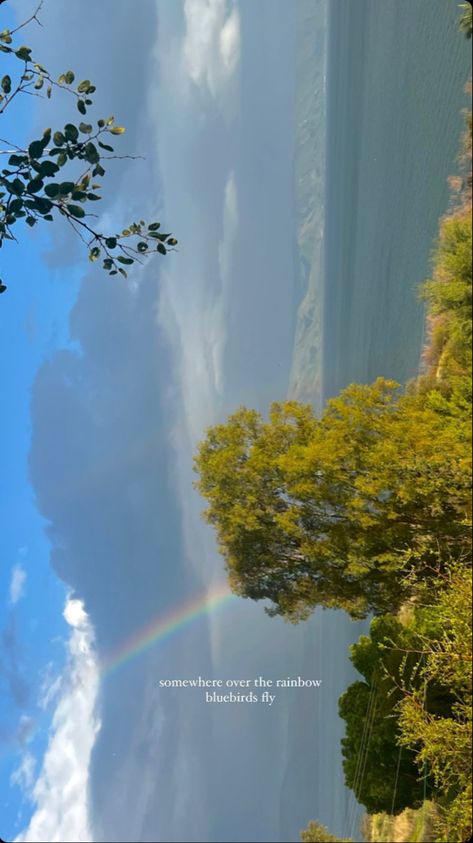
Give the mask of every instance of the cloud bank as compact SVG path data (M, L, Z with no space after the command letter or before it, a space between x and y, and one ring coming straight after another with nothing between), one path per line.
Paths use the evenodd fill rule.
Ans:
M48 745L38 777L34 780L35 759L30 752L25 752L18 767L12 777L12 783L22 787L28 799L34 803L34 812L26 829L17 836L16 841L62 841L66 843L77 841L88 841L92 839L89 822L88 789L90 756L100 724L95 711L99 674L93 646L94 636L92 627L80 601L69 599L65 604L64 615L72 630L68 643L68 661L62 681L62 692L54 713Z
M224 96L238 66L240 55L240 17L236 5L225 0L208 0L204 3L200 0L187 0L184 4L184 13L186 29L182 45L182 54L185 71L195 85L207 89L214 99Z

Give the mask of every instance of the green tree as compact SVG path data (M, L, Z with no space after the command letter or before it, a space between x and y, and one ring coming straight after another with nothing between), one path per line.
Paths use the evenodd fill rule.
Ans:
M405 808L420 805L426 794L437 800L436 823L440 840L467 840L471 831L471 759L472 737L471 704L472 664L471 654L472 630L471 568L458 561L449 565L445 572L419 590L402 623L392 615L375 618L371 623L369 635L362 636L351 648L351 660L365 680L354 682L340 698L340 714L346 722L346 735L342 742L343 763L347 784L370 813L381 811L393 814Z
M472 827L471 796L472 792L471 762L472 744L472 567L457 564L451 566L438 582L429 602L416 610L415 626L419 642L417 646L422 652L422 663L419 673L420 685L411 689L403 683L403 694L397 705L399 724L400 741L407 749L415 751L419 769L427 766L433 778L436 790L441 798L440 828L446 840L463 841L471 837ZM453 700L450 710L433 709L426 703L423 688L442 686L449 689Z
M424 798L425 790L429 794L432 788L432 779L423 780L418 770L416 751L412 748L400 747L400 731L397 706L403 695L403 685L412 691L420 687L424 693L424 683L420 675L421 656L419 639L415 632L403 626L394 616L386 615L372 620L369 636L363 636L350 648L351 660L365 680L353 682L341 697L339 703L340 716L346 721L346 734L342 742L343 764L346 782L369 813L385 812L395 815L405 808L419 805ZM437 684L427 689L425 704L430 710L451 712L454 698L448 689Z
M0 50L5 71L0 76L0 116L16 101L19 95L32 93L48 101L56 91L66 92L72 99L80 115L79 122L72 121L57 129L45 128L40 138L32 139L27 145L20 145L10 140L0 139L6 146L0 153L8 157L7 165L0 168L0 248L7 241L17 241L19 224L24 223L31 227L42 221L51 223L62 217L75 231L87 247L89 259L93 262L101 259L103 268L111 275L121 274L127 278L127 268L154 251L164 255L178 243L171 234L160 232L160 223L155 221L148 224L143 220L132 222L120 232L98 232L92 222L94 216L89 209L100 198L101 178L105 176L105 166L110 158L118 158L109 139L124 134L125 128L117 125L113 116L97 119L95 123L89 122L88 112L93 103L94 85L88 78L77 82L73 70L67 70L56 78L33 56L31 48L17 44L18 34L26 25L38 20L41 2L35 13L26 21L15 28L0 30ZM6 286L0 279L0 293L5 292Z
M351 840L347 838L339 838L331 834L330 833L327 828L317 821L310 821L306 829L300 832L300 838L303 843L351 843Z
M211 428L199 448L194 464L200 478L196 485L209 504L205 517L216 529L233 591L247 598L271 600L270 614L281 614L294 621L305 618L316 605L345 608L353 617L363 617L370 610L380 614L400 605L413 586L406 581L409 571L415 571L420 579L430 575L432 567L461 553L470 536L470 491L471 461L468 420L439 411L421 396L399 396L398 384L380 379L370 386L353 385L329 402L320 420L309 407L293 402L272 405L267 423L257 412L241 408L224 424Z

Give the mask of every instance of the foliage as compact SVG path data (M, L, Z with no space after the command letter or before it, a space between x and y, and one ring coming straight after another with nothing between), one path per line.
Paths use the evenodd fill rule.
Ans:
M453 180L450 212L440 222L439 237L434 257L432 278L423 284L421 293L427 304L427 320L429 331L429 341L424 353L425 373L414 385L418 393L435 392L439 402L446 400L464 412L470 408L472 395L471 373L472 359L471 343L472 333L472 198L471 189L472 125L471 111L466 113L467 127L462 140L462 147L459 162L464 176ZM465 89L471 96L471 81Z
M470 2L458 4L463 11L459 23L459 27L466 37L471 40L473 28L472 17L472 6Z
M329 833L328 829L320 823L316 821L310 821L306 829L300 832L300 838L303 843L352 843L348 838L339 838Z
M434 268L434 278L423 285L423 296L428 303L429 314L435 326L435 338L438 348L436 355L436 381L444 394L461 391L467 400L471 394L471 380L469 376L472 362L471 344L472 340L472 224L470 211L465 211L445 218L442 223Z
M351 647L351 660L365 680L354 682L342 696L339 703L340 715L346 722L346 735L342 742L346 783L371 815L382 810L392 816L407 807L416 807L428 796L436 799L435 826L438 840L465 840L471 830L471 774L472 630L471 567L459 562L452 564L433 582L417 593L413 612L405 624L392 615L376 618L372 621L369 636L361 636L359 642Z
M209 504L205 518L216 527L232 588L242 596L273 601L269 614L281 614L293 621L306 617L316 605L345 608L353 617L362 617L370 610L379 614L397 608L412 588L406 577L413 570L419 578L428 577L433 564L461 553L469 537L471 459L468 422L446 407L440 409L419 396L400 396L397 384L379 378L372 386L352 385L328 403L323 415L317 420L310 407L293 402L272 405L267 423L257 412L241 408L223 424L210 429L200 447L194 464L199 475L197 486Z
M340 716L346 721L346 734L342 742L343 764L347 786L353 789L357 799L371 813L382 811L397 814L405 808L418 805L430 790L432 782L420 779L416 765L416 756L413 749L399 749L399 729L395 709L402 696L402 684L406 683L411 688L420 687L418 645L416 636L393 616L388 615L372 620L369 636L362 636L357 644L351 646L351 660L366 681L355 681L341 697L339 703ZM450 711L453 700L440 686L429 688L428 707Z
M56 130L47 127L40 137L23 146L7 141L8 149L1 150L0 154L9 155L8 164L0 169L0 247L7 241L17 241L18 222L32 227L41 221L53 222L62 216L87 246L89 259L93 262L101 259L103 268L111 275L121 274L127 276L127 268L156 250L163 255L176 246L177 241L171 234L160 232L160 222L132 222L120 232L103 233L96 231L90 220L95 216L89 209L100 198L101 179L106 173L104 163L113 158L128 157L115 155L109 137L121 136L126 130L116 124L113 116L98 119L94 125L86 119L96 87L88 78L76 83L74 71L68 70L55 78L32 54L31 48L14 44L18 33L24 26L38 19L40 5L32 17L14 29L0 31L0 50L9 66L0 82L0 114L4 113L19 94L33 94L50 99L54 91L64 91L71 96L83 120L71 122ZM0 294L6 290L6 285L0 281Z
M434 843L438 838L435 830L438 818L438 807L431 801L425 800L420 808L416 809L407 808L395 817L385 813L367 815L367 821L364 825L362 839L370 843L391 843L395 841L401 843Z
M427 687L437 684L450 689L454 701L450 712L431 712L425 704L419 689L404 689L403 698L398 702L400 738L403 745L415 750L419 767L427 766L434 780L436 790L444 801L439 823L448 840L465 840L471 831L471 823L472 681L472 598L471 593L472 581L471 568L457 564L452 566L439 584L436 597L430 604L419 608L416 613L416 623L423 654L420 677Z

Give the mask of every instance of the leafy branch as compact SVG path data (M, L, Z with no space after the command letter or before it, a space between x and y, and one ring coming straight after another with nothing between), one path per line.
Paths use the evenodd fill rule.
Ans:
M96 120L96 129L90 122L68 123L60 130L45 129L41 138L34 140L25 148L4 139L0 139L9 148L0 150L0 155L9 155L8 165L0 169L0 248L6 239L18 242L16 224L23 221L32 228L40 221L55 222L59 215L65 218L87 247L89 259L94 262L101 258L103 268L111 275L120 274L127 278L126 269L155 251L163 255L175 249L178 241L169 233L161 233L159 222L133 222L120 232L105 233L97 231L90 220L97 215L89 211L90 203L100 200L101 179L105 176L104 162L113 159L133 158L138 156L116 155L109 136L122 136L126 128L116 125L112 116ZM32 16L14 29L0 31L0 51L19 60L21 67L14 79L8 72L0 79L0 114L4 113L18 94L46 95L49 100L55 88L64 90L75 98L76 106L81 116L86 117L96 88L90 80L85 79L76 84L74 71L68 70L55 79L44 66L34 59L31 48L24 46L16 47L13 42L17 32L32 22L40 23L38 16L42 1ZM79 176L68 177L64 173L72 162L83 162L84 167ZM6 290L6 286L0 279L0 294Z

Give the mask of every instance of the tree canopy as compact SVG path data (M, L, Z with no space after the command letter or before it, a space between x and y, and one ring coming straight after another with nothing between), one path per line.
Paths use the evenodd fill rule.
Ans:
M471 759L472 753L472 567L454 563L439 581L428 603L425 596L416 610L413 627L418 637L418 649L423 650L419 673L420 684L411 688L404 684L402 697L397 706L400 741L408 750L414 750L419 771L425 767L429 770L442 800L440 815L440 828L445 840L465 841L471 833L472 809ZM447 688L452 701L448 708L429 705L430 689Z
M432 788L432 779L424 781L418 770L414 748L400 747L400 732L397 707L404 694L403 688L408 687L411 692L423 685L419 672L420 659L418 638L412 631L406 628L393 616L389 615L372 620L369 636L361 636L359 642L351 647L351 660L364 679L352 683L339 700L340 715L346 722L346 733L342 741L343 764L347 786L353 790L357 799L371 813L383 811L392 814L400 813L405 807L419 805ZM429 697L426 703L430 709L450 711L454 700L445 688L429 688Z
M331 834L325 826L316 821L310 821L307 828L300 832L300 838L303 843L351 843L351 841L346 838L339 838Z
M112 115L89 122L89 112L96 87L89 79L76 80L75 74L70 68L56 77L33 55L30 47L18 43L19 32L38 19L41 2L35 13L17 27L0 31L0 50L3 66L0 82L0 115L16 103L20 95L33 94L48 103L53 94L64 93L70 97L80 116L77 123L74 117L65 126L44 129L42 135L25 144L19 144L11 139L0 139L6 148L0 149L0 155L8 156L7 165L0 168L0 248L7 241L18 241L18 230L23 222L30 228L42 222L55 223L60 217L72 227L87 248L90 261L101 260L103 268L111 275L127 275L127 268L154 252L164 255L178 243L170 233L163 233L159 222L133 221L122 231L98 232L93 223L94 213L90 210L101 197L99 192L109 159L132 157L116 155L110 139L124 134L125 128L116 124ZM0 294L8 287L0 278Z
M228 421L209 430L196 455L197 487L209 503L204 517L215 526L233 590L245 597L270 600L269 614L281 614L297 622L318 605L344 608L354 617L364 617L368 612L383 613L399 606L410 590L409 574L427 577L432 568L465 551L469 538L471 457L468 420L419 396L400 396L397 383L380 378L370 386L352 385L328 403L321 418L316 418L311 408L294 402L272 404L267 422L255 411L242 408L229 417Z

